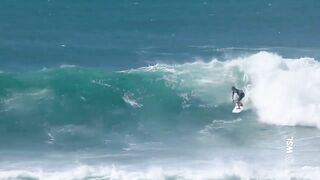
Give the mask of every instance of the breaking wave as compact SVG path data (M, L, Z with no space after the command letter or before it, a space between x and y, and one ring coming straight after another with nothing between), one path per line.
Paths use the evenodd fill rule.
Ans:
M59 145L77 143L81 148L81 142L85 141L94 145L103 144L111 137L116 141L124 134L134 134L140 138L155 137L164 132L169 136L176 132L191 133L200 131L204 125L212 123L212 119L220 119L224 121L233 120L234 116L230 112L232 105L230 101L230 87L234 85L245 90L246 96L244 100L246 108L245 115L264 123L279 125L296 125L320 127L320 116L317 115L320 110L320 63L312 58L287 59L275 54L266 52L260 52L253 55L231 59L224 61L213 60L209 62L203 62L199 61L177 65L159 64L147 67L117 72L109 72L72 66L67 68L49 69L36 72L12 73L4 72L0 74L1 85L0 94L0 111L1 139L5 142L34 142ZM186 131L185 127L195 127L193 129Z

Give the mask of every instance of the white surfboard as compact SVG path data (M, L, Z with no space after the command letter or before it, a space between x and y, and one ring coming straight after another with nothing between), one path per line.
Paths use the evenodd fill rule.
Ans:
M236 104L234 108L232 111L232 113L239 113L243 111L243 106L238 107Z

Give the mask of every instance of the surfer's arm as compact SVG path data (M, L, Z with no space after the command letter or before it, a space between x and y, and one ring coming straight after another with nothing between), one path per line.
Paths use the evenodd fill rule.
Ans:
M232 92L232 98L231 96L232 102L236 101L234 99L234 92Z

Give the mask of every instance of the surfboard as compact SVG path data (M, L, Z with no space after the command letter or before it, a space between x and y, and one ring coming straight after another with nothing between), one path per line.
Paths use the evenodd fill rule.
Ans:
M232 113L239 113L243 111L243 106L238 107L236 104L234 108L232 111Z

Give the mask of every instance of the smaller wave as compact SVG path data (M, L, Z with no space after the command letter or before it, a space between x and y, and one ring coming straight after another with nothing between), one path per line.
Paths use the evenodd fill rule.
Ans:
M319 171L320 171L319 167L313 167L309 166L292 168L275 168L269 169L263 168L257 169L242 161L236 161L230 165L226 165L222 163L219 163L215 165L208 165L211 167L205 167L209 164L200 164L202 168L200 169L190 167L188 168L165 168L160 166L154 166L144 169L138 169L126 168L113 165L111 166L98 166L80 165L74 168L57 171L50 171L42 169L30 169L2 170L0 173L0 179L46 179L50 180L67 179L110 179L117 180L126 179L135 180L144 179L148 180L159 179L182 179L180 180L189 179L259 179L262 177L266 179L320 179Z

